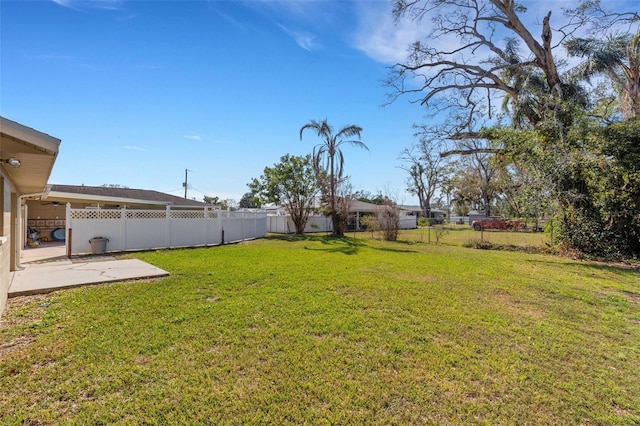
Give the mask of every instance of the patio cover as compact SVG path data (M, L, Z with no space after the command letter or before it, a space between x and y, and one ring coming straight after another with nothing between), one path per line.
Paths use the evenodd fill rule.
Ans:
M0 117L0 158L4 160L11 158L17 158L21 163L20 167L15 168L7 164L3 164L4 170L16 187L18 195L43 192L46 190L47 183L57 156L61 140L51 136L2 117Z

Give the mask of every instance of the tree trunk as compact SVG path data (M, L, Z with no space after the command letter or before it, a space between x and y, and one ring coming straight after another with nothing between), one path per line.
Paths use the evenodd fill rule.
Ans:
M334 159L335 151L330 149L330 188L331 210L332 224L333 228L332 232L332 236L338 237L342 237L343 235L340 224L340 219L337 212L335 196L336 189L337 183L335 176Z

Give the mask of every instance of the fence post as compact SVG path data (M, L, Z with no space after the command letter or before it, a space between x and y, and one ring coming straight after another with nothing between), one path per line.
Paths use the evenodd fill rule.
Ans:
M122 239L121 247L121 251L126 251L127 247L127 224L126 209L123 205L120 212L121 234L121 241Z
M165 209L165 215L166 213L165 222L165 247L170 249L171 245L171 210L170 205L167 205Z
M241 229L242 241L244 241L246 239L245 234L245 226L246 216L246 212L242 212L241 221Z
M208 206L204 206L203 211L203 227L204 245L206 248L209 244L209 227Z
M67 248L67 257L70 258L72 257L72 228L68 228L67 233L67 237L68 239L66 240Z

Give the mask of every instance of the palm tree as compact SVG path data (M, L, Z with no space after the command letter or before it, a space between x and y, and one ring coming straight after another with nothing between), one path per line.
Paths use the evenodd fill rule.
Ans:
M634 35L628 34L621 34L609 36L606 40L591 38L575 38L564 44L570 55L586 58L586 61L579 66L580 75L588 81L593 75L606 75L614 84L620 92L620 107L624 117L628 119L635 117L640 117L640 31Z
M313 120L301 127L300 132L300 137L301 141L305 130L309 129L315 132L323 142L314 146L312 157L313 161L313 167L318 177L328 174L330 203L333 229L332 235L340 237L343 236L342 226L340 226L341 219L336 204L336 194L338 183L343 175L344 157L340 147L344 144L348 144L368 150L368 147L360 140L360 135L363 129L356 125L349 125L342 128L335 134L331 125L325 119L320 122ZM359 139L350 139L356 137Z

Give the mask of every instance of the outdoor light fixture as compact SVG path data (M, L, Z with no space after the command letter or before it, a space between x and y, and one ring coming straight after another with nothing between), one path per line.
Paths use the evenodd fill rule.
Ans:
M8 159L0 159L1 162L11 165L13 167L17 168L21 166L21 161L14 157L12 157Z

